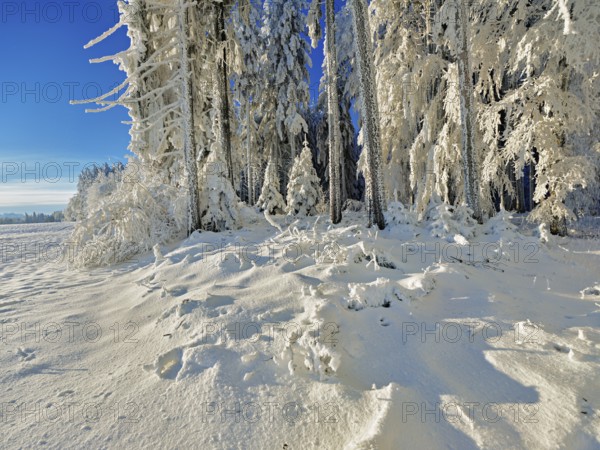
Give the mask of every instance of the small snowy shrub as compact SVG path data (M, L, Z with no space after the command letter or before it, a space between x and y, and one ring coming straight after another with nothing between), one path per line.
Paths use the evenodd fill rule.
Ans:
M497 214L489 219L483 227L482 230L484 234L489 235L497 236L500 238L514 237L517 232L517 226L512 223L513 215L502 208Z
M471 209L464 205L456 206L451 206L443 203L439 205L431 205L427 212L427 218L429 222L428 227L432 237L447 238L453 239L456 235L460 235L466 238L472 237L477 223L473 217L473 213Z
M416 225L417 221L416 218L416 214L405 208L403 204L399 202L392 202L388 205L388 209L385 214L386 218L386 223L390 224L401 225Z

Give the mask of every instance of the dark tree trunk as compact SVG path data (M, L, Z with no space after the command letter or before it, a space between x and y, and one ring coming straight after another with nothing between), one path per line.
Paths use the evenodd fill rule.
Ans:
M217 56L217 90L216 94L217 106L217 112L219 124L219 139L220 149L227 166L226 170L227 176L231 184L234 185L231 140L230 110L229 99L229 84L227 62L227 53L225 47L227 37L225 27L225 7L223 2L215 3L216 14L215 23L215 36L219 45L220 50L222 46L222 53Z

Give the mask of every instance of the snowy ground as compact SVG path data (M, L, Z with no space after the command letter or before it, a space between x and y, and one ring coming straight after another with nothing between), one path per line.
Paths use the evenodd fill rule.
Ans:
M486 226L449 228L441 222L419 227L408 216L391 208L396 222L383 232L368 231L360 214L348 215L339 226L329 227L325 218L292 222L281 217L274 219L283 232L246 210L244 230L220 234L195 234L184 242L115 267L88 271L67 270L57 251L67 247L71 226L63 224L0 226L0 384L0 432L3 448L170 448L245 449L556 448L585 449L600 448L600 240L565 238L542 243L535 233L527 237L511 229L510 223L497 218Z

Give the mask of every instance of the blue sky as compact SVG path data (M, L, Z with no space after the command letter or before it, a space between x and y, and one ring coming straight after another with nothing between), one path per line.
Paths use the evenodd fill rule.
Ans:
M85 114L85 106L69 104L70 100L89 98L108 91L125 76L113 63L89 64L89 59L115 53L126 48L129 42L124 29L90 50L82 47L117 22L116 0L91 1L3 1L0 5L0 51L3 57L0 73L0 193L0 214L10 212L50 212L64 208L76 189L77 175L86 164L125 161L129 138L127 125L121 123L128 118L125 108L118 108L98 114ZM311 96L320 78L323 54L322 45L312 53Z

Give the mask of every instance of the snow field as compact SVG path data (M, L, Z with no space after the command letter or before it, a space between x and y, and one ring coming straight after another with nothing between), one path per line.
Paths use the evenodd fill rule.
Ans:
M0 378L2 383L0 429L11 446L139 448L161 442L161 448L408 448L598 448L600 432L596 411L600 402L600 299L598 288L599 241L565 238L542 244L538 232L518 231L504 213L484 226L452 221L449 215L421 226L401 207L391 204L384 232L365 229L361 213L348 213L340 225L332 227L321 217L295 219L279 216L268 218L281 228L281 232L249 209L242 211L246 227L236 232L195 233L185 241L160 248L123 265L87 271L69 270L65 264L32 257L25 261L13 250L2 265ZM2 227L2 245L69 241L70 226L52 225Z

